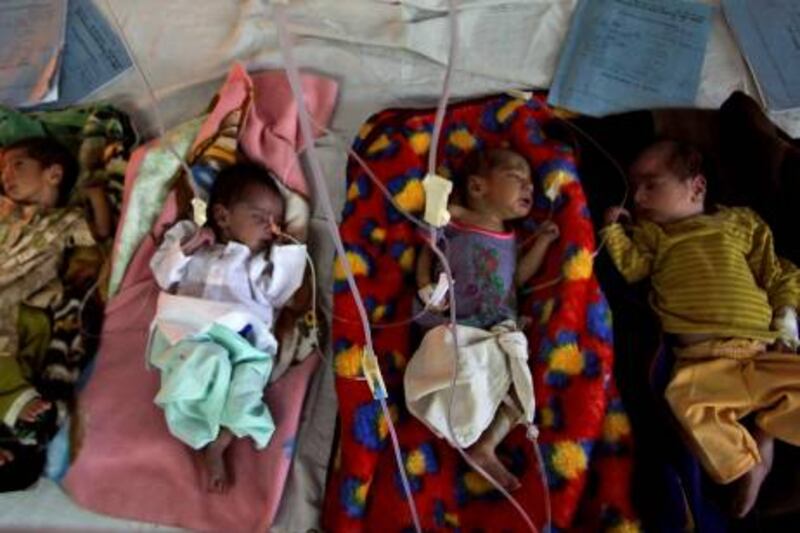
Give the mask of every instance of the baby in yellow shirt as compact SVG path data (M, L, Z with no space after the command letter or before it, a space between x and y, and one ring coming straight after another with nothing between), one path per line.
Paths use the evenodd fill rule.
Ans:
M800 359L794 353L799 346L796 310L800 297L800 270L775 254L770 228L748 208L705 207L707 184L702 169L702 156L695 148L673 141L660 141L645 149L630 168L635 208L634 223L625 229L617 220L632 217L624 208L610 208L605 215L606 225L601 232L614 264L629 283L649 278L651 284L650 303L659 317L663 330L675 339L677 362L665 396L708 474L721 485L738 480L739 488L732 509L737 516L745 516L752 508L772 463L774 437L800 447ZM739 421L752 414L756 425L751 431Z

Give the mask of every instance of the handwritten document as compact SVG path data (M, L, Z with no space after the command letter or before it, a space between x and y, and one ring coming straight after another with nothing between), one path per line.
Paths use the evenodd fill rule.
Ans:
M770 110L781 111L800 107L800 3L796 0L760 0L756 2L749 0L722 0L723 11L728 22L752 71L763 100Z
M66 20L67 2L63 0L2 0L0 4L0 103L9 106L27 106L55 100L58 96L58 87L61 53L64 45Z
M575 10L568 34L562 49L549 98L549 103L589 115L598 116L635 109L693 105L695 100L711 24L713 8L707 5L681 0L581 0Z

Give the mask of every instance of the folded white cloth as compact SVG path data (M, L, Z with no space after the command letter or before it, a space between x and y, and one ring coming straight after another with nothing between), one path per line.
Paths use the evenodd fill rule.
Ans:
M798 322L796 309L792 307L784 306L775 311L771 327L771 329L779 332L778 340L782 342L787 346L795 350L800 346L800 337L798 333Z
M156 314L151 325L151 332L157 329L171 346L186 338L206 331L215 323L226 327L236 332L247 330L246 336L257 349L273 353L277 347L277 342L270 329L270 325L244 305L237 303L215 301L188 296L177 295L161 292L158 298Z
M519 423L532 425L534 413L533 378L528 367L528 347L526 337L512 321L505 321L488 331L468 326L457 325L458 347L458 367L454 387L453 382L456 354L454 339L450 326L442 325L429 330L406 367L404 378L406 403L409 411L439 436L462 448L473 445L493 420L501 403L511 401L516 410L521 413ZM451 394L455 395L450 410Z

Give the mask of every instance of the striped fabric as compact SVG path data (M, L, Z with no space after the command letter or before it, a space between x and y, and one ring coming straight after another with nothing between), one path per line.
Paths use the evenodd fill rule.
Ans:
M715 213L696 216L677 222L661 226L642 220L631 228L629 236L619 223L608 226L601 231L614 263L629 283L651 277L651 304L659 316L666 332L676 334L702 333L725 337L746 338L773 342L778 333L770 330L773 310L785 306L797 307L800 296L800 272L792 263L776 257L770 228L751 209L720 207Z

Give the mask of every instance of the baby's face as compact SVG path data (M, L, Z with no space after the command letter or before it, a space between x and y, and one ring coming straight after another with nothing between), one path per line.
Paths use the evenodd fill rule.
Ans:
M491 169L485 178L487 185L485 197L487 204L493 212L503 220L511 220L523 217L530 213L533 203L533 186L530 168L526 160L518 154L510 154L505 161Z
M55 166L48 169L44 168L38 161L28 156L27 151L21 148L3 151L0 161L1 168L0 179L4 194L16 203L25 204L50 205L58 198L58 187L59 179L55 175Z
M217 223L230 239L246 245L254 252L259 252L268 248L276 236L273 228L282 226L284 218L284 209L282 197L271 190L259 185L249 185L245 190L241 200L229 208L225 208L226 215L218 218Z
M677 221L697 213L698 207L698 192L696 180L703 178L695 177L683 178L675 173L667 164L665 157L657 153L646 153L637 160L633 165L630 172L636 217L660 224L664 224ZM699 196L699 207L702 212L703 197Z

